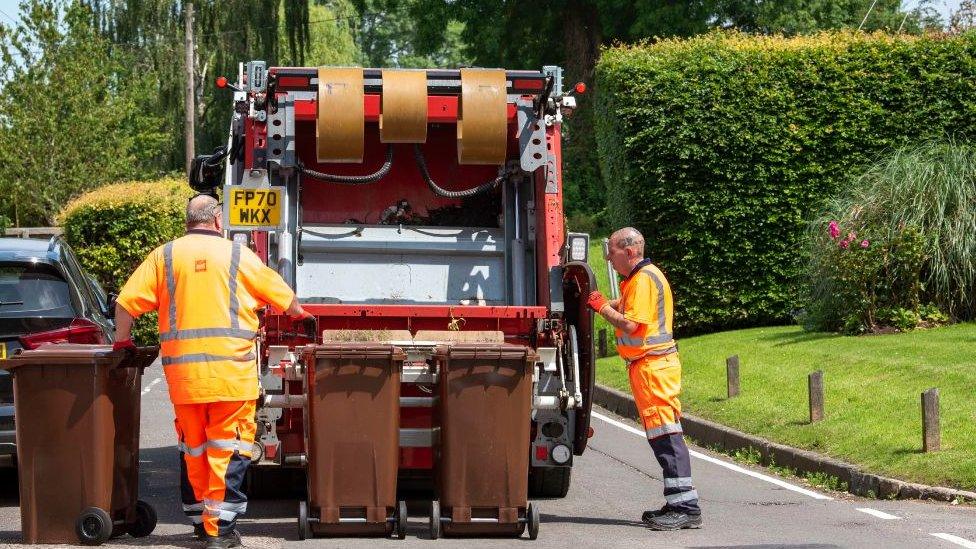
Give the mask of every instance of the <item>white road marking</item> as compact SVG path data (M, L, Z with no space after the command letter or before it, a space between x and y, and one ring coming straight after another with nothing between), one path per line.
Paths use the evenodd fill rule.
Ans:
M971 549L976 549L976 543L960 537L953 535L945 533L931 533L932 536L936 537L957 545Z
M805 489L786 482L780 479L752 471L739 466L698 452L693 450L689 450L690 455L697 458L746 475L819 500L832 500L833 498L814 491ZM646 439L647 434L631 426L594 412L591 415L596 418Z
M150 392L151 388L162 381L161 378L156 378L151 382L150 382L142 392L143 396L144 395Z
M902 518L894 515L893 515L877 510L869 508L856 508L856 510L876 517L881 519L888 520L897 520Z

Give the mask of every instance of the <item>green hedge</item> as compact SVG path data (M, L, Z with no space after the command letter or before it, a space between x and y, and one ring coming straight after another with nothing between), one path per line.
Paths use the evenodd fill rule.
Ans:
M73 247L84 267L96 277L108 292L117 292L134 270L154 248L185 233L185 209L187 201L193 192L183 179L167 178L156 181L123 183L105 186L82 196L70 203L59 216L59 223L69 244ZM158 341L155 313L139 320L134 331L135 339L142 344L154 344Z
M831 195L848 185L870 162L889 149L927 138L951 134L962 139L976 130L976 35L916 38L846 32L787 39L718 32L692 39L606 49L597 67L597 136L603 174L608 186L608 219L613 226L633 224L646 235L649 256L658 262L670 278L676 297L678 330L687 333L790 321L799 308L804 265L804 228Z

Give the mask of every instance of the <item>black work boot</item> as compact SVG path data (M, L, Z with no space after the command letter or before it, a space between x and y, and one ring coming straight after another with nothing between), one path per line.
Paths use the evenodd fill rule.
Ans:
M652 518L660 516L666 514L670 509L666 504L657 510L651 510L645 511L642 515L641 520L647 524Z
M236 530L232 530L231 532L214 537L215 536L208 536L207 539L206 549L228 549L242 546L242 541L240 535Z
M668 509L667 511L661 514L643 519L651 530L666 531L671 531L685 529L696 529L701 527L702 523L701 514L692 515L685 512L672 509Z
M193 524L193 534L196 539L204 540L208 537L203 524Z

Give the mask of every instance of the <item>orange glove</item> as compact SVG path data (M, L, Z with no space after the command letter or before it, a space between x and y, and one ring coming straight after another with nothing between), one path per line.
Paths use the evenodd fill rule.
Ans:
M605 306L609 305L609 302L603 295L600 291L596 290L591 292L588 297L587 301L587 305L596 312L599 313Z

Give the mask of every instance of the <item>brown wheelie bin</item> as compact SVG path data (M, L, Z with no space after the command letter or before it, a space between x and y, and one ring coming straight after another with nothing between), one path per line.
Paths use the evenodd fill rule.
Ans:
M393 345L373 343L327 343L304 347L302 355L307 371L306 444L308 463L308 502L301 502L299 508L299 538L305 539L318 535L368 535L405 537L407 514L405 502L396 499L399 458L399 416L400 374L405 354Z
M440 447L436 475L439 500L433 501L430 523L432 539L444 535L520 536L528 528L531 540L538 535L539 511L527 502L527 481L529 462L531 394L534 366L538 359L534 352L523 346L498 343L460 343L438 348L435 353L439 374Z
M138 499L139 432L142 372L158 355L157 347L140 348L136 353L113 352L110 345L55 344L21 352L0 364L13 374L22 533L25 543L77 543L97 546L113 535L129 534L135 537L147 537L157 525L153 507Z

